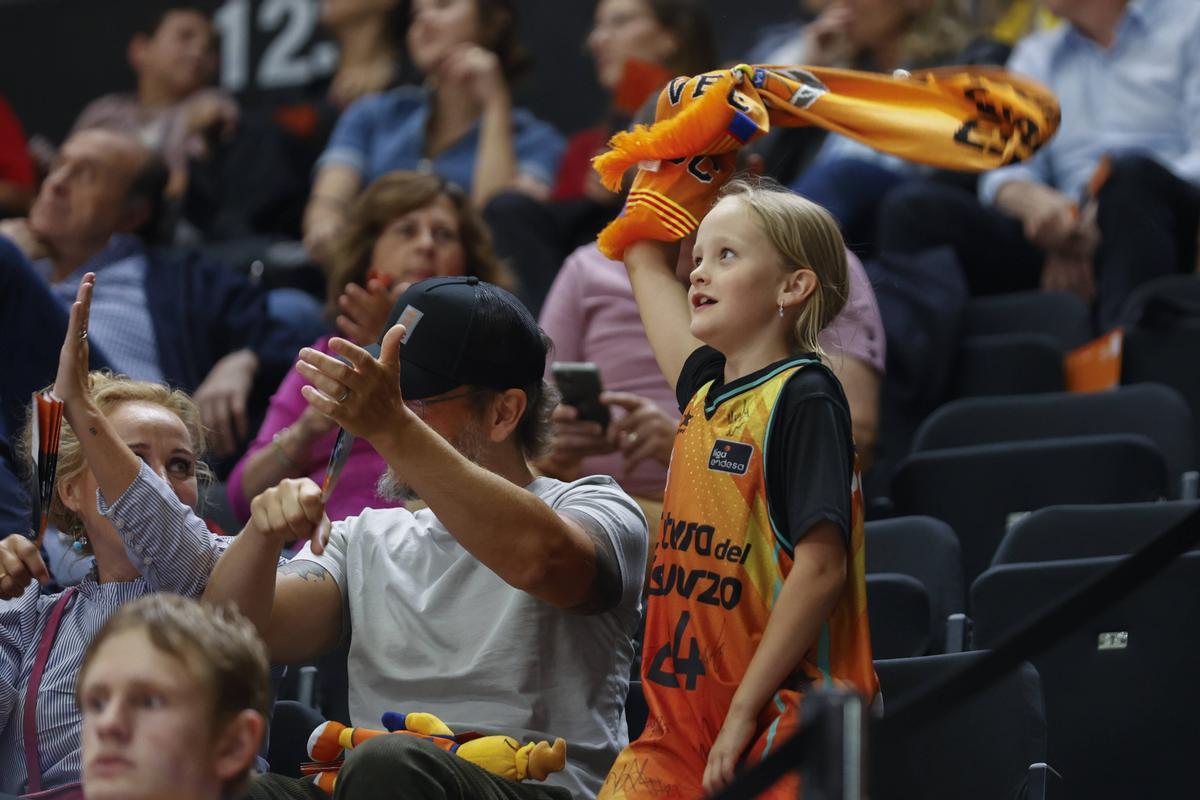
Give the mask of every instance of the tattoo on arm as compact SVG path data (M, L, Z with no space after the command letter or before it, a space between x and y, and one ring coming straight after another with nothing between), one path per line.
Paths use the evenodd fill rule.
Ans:
M293 560L279 567L277 571L277 575L296 575L308 582L323 582L332 578L329 573L323 566L315 562L304 560Z
M608 612L620 603L622 592L622 578L618 559L611 539L605 530L592 518L585 514L575 514L568 512L561 512L565 516L581 526L593 543L594 575L588 596L583 602L571 609L572 612L583 615L593 615Z

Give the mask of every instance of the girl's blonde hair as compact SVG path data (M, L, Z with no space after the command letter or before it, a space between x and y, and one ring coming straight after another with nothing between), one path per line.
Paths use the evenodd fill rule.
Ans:
M90 393L100 412L107 416L120 405L129 402L141 402L160 406L174 413L184 424L189 433L196 458L195 471L199 482L211 481L212 473L202 459L206 451L205 434L199 409L189 395L179 390L172 390L163 384L134 380L122 375L115 375L107 371L95 371L89 374ZM78 540L84 532L81 517L65 505L58 491L59 485L82 474L87 466L77 436L64 419L60 439L55 484L52 490L48 517L51 524ZM20 451L29 455L32 437L32 414L29 414L21 436ZM36 475L36 464L26 462L27 474Z
M817 279L817 286L800 311L793 333L796 352L810 352L825 355L818 342L818 335L843 309L849 293L845 245L837 222L824 208L766 179L734 178L720 191L719 199L734 197L744 202L756 224L779 254L787 271L801 268L811 270Z

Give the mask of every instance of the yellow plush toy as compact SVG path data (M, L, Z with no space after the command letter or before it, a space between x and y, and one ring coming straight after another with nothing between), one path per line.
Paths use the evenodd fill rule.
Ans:
M457 735L434 714L417 712L406 714L388 712L382 719L388 730L383 731L350 727L335 721L324 722L313 731L308 743L308 754L317 763L305 768L305 772L314 775L314 782L328 793L333 793L343 753L378 735L409 735L423 739L497 775L516 781L529 779L544 780L549 774L564 769L566 761L566 744L562 738L557 738L552 746L546 741L522 745L514 738L500 735L484 736L468 733Z

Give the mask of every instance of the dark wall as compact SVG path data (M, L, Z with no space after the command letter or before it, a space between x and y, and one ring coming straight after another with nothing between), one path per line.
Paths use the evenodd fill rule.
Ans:
M164 4L164 0L0 0L0 94L6 95L30 134L38 133L58 142L86 102L104 93L132 89L133 77L124 56L136 20ZM243 73L238 94L247 105L272 104L300 95L305 78L328 73L335 55L315 25L318 0L203 0L191 4L207 7L221 19L223 76L226 82ZM590 0L518 0L521 34L534 58L533 70L517 87L517 99L567 133L593 123L604 113L603 99L593 79L584 44L594 5ZM737 4L708 0L724 58L737 60L762 26L790 18L798 4L795 0L750 0Z

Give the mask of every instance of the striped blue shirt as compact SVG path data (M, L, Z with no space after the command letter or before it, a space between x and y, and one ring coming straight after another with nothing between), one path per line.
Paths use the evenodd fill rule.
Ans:
M75 679L87 645L112 612L122 604L160 590L197 598L203 591L216 560L232 540L216 536L144 463L135 481L125 493L110 506L98 495L98 509L115 527L141 577L127 582L97 583L95 573L82 581L65 611L42 680L36 712L43 789L78 781L81 769L81 717L74 698ZM25 695L43 631L58 595L44 596L34 581L20 597L0 603L0 792L21 793L26 789L25 741L22 733Z
M136 236L119 234L111 238L107 247L63 280L50 284L51 291L68 311L74 300L82 277L88 272L96 272L98 276L89 318L89 337L98 346L115 370L137 380L161 382L163 378L156 338L148 306L145 286L148 261L144 247ZM49 282L51 265L43 260L36 265L42 277Z
M1071 197L1079 198L1103 155L1138 154L1153 158L1180 178L1200 186L1200 5L1194 0L1132 0L1127 4L1110 47L1103 47L1067 22L1027 37L1017 45L1006 67L1012 71L1033 77L1053 89L1061 104L1062 122L1055 136L1030 160L998 169L984 175L979 184L980 200L990 205L1003 184L1016 180L1044 183Z

